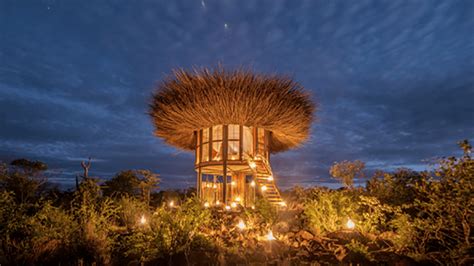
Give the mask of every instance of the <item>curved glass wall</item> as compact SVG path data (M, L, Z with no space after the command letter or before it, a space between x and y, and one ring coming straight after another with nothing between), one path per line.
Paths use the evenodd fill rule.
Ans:
M267 133L264 129L244 126L233 124L225 126L219 125L199 130L196 135L197 136L196 149L196 158L195 163L198 164L208 162L218 162L223 160L225 150L227 150L227 160L230 161L245 160L245 156L251 156L260 155L268 157L268 151L266 137Z
M197 183L199 195L203 200L212 204L226 204L233 202L248 206L253 206L255 199L255 182L254 169L251 168L247 160L248 156L258 161L257 155L262 156L268 159L268 148L269 132L261 128L250 127L234 124L228 125L217 125L196 131L196 158L195 162L198 175L198 179Z

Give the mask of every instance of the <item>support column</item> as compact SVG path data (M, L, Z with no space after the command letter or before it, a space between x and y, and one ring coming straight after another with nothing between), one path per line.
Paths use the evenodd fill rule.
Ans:
M199 199L202 199L202 178L201 167L198 167L197 176L197 195Z
M223 194L224 204L227 204L228 202L227 197L228 199L227 183L227 168L228 140L228 127L227 125L223 125L223 143L222 141L223 149L223 182L224 180L223 189Z

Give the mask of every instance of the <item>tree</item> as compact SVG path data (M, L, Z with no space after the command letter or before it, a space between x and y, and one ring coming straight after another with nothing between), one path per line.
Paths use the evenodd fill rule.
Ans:
M149 204L151 192L157 189L160 181L158 177L159 175L152 172L148 170L126 170L120 172L111 179L105 182L103 189L104 195L109 196L131 196L136 197L140 195L147 204Z
M136 172L141 176L140 179L139 188L140 186L142 197L148 206L150 202L151 192L158 189L158 185L160 181L159 177L158 176L160 175L150 172L152 171L146 170L137 170Z
M0 189L6 191L13 192L18 203L24 203L29 202L44 192L44 185L47 179L43 172L49 168L45 163L38 161L30 161L26 159L16 159L9 164L13 167L8 168L5 164L0 167L1 171L0 176Z
M115 175L113 178L105 182L103 189L105 196L126 196L124 195L132 196L136 196L139 192L139 187L140 181L137 174L134 170L124 170Z
M352 188L353 186L353 179L357 177L359 178L364 176L363 171L365 167L365 163L359 160L353 161L347 161L337 162L333 164L330 169L330 173L332 177L341 180L343 184L347 187Z

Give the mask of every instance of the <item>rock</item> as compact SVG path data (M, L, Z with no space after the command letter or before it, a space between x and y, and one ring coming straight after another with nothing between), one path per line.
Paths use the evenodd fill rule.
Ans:
M277 223L274 227L274 230L277 232L283 233L287 233L289 230L289 226L287 222L281 222Z

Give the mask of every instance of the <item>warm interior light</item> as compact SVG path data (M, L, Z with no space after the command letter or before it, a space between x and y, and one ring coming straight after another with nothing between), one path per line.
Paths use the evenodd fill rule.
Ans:
M281 206L287 206L286 202L282 201L279 203Z
M241 197L239 196L238 195L235 199L236 202L240 202L241 201Z
M256 167L256 163L252 161L252 162L249 163L249 166L253 169L257 168Z
M237 182L233 181L231 183L232 186L235 186L237 184L235 183Z
M220 201L218 199L216 202L216 205L220 205Z
M234 202L232 202L231 205L232 208L236 208L237 206L238 205Z
M169 203L169 207L174 207L174 201L170 201Z
M217 184L213 184L213 188L216 189L217 188Z
M210 206L209 202L205 202L204 205L205 208L208 208Z
M266 191L267 190L267 186L263 185L261 188L262 191Z
M267 180L272 181L273 180L273 176L271 174L267 179Z
M354 229L355 227L355 223L349 218L346 224L346 227L349 229Z
M255 205L254 207L252 204L251 209L255 209Z
M226 210L230 210L232 208L230 206L226 205L225 208Z
M247 227L246 226L243 220L240 220L238 224L237 225L238 228L242 230L243 230Z
M275 236L274 238L272 231L270 230L266 236L267 240L270 241L275 240Z
M251 181L250 185L253 187L255 187L256 184L255 181Z
M146 224L147 221L145 216L143 214L140 219L140 223L143 225Z

